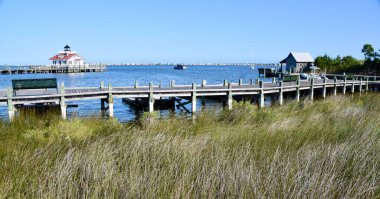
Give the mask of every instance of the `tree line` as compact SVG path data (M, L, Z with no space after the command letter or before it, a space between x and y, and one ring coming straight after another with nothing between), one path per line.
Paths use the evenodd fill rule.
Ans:
M319 67L323 70L325 70L330 73L350 73L371 74L375 74L380 73L380 49L378 53L371 44L365 44L361 51L364 55L364 60L359 60L350 55L342 57L338 55L335 59L331 57L326 54L323 56L318 56L315 61L315 65Z

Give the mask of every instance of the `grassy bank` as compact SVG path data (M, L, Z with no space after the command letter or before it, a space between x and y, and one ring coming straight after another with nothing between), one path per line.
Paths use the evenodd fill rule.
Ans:
M379 197L380 163L380 102L377 94L369 94L354 98L339 96L312 103L308 101L300 103L291 102L282 107L276 107L260 110L249 104L235 103L233 111L206 111L198 115L196 124L186 119L174 118L151 121L143 119L135 124L121 124L113 120L87 119L75 119L71 121L64 121L52 116L41 118L23 116L12 124L0 123L0 198L72 198L76 197L105 198L123 197L136 198L196 198L234 197L253 198L368 198Z

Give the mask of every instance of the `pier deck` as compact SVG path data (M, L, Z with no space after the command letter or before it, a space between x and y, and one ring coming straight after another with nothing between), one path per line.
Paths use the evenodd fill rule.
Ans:
M216 97L225 96L228 108L231 109L233 96L254 96L258 98L260 107L264 107L264 95L278 95L279 103L283 104L283 94L291 92L294 94L296 100L299 101L301 91L307 91L310 99L314 99L314 92L317 88L322 91L322 97L325 98L327 89L331 90L334 96L339 91L345 93L348 91L352 93L356 90L362 92L362 90L368 91L371 87L380 85L380 81L375 78L370 81L368 77L366 80L317 80L289 82L267 83L259 81L254 85L252 80L249 84L243 84L241 80L239 83L229 83L225 82L219 85L181 85L170 87L161 87L152 85L143 87L113 87L109 84L106 88L102 82L100 87L65 88L63 84L56 90L21 90L14 94L12 90L0 90L0 102L6 102L8 105L8 113L11 120L16 112L15 106L18 105L52 103L56 103L61 105L62 117L66 119L66 102L71 101L94 99L99 99L102 103L102 109L107 109L110 117L113 117L113 104L114 98L145 98L149 99L149 111L154 111L154 103L155 99L170 97L184 98L184 97L192 99L192 112L196 112L196 103L197 97ZM108 103L107 108L103 104Z
M60 66L36 66L16 67L7 67L9 68L4 67L0 68L0 75L19 74L25 74L46 73L73 73L94 72L101 72L106 71L107 67L106 65L91 65L71 66L62 65Z

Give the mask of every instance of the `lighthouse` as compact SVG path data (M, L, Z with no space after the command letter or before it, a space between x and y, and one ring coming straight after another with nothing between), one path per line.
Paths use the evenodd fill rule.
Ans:
M67 44L64 48L64 51L58 52L59 53L48 59L52 61L53 66L63 66L61 65L68 66L83 66L84 64L84 58L78 54L74 51L71 51L71 47L68 45Z

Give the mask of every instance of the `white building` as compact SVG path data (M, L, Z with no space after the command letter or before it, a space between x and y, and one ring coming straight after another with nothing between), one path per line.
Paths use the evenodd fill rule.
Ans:
M71 51L70 46L66 45L64 48L64 51L60 52L56 55L50 58L49 60L52 60L52 64L55 66L65 65L66 66L83 66L84 64L84 58L78 54L74 51Z

